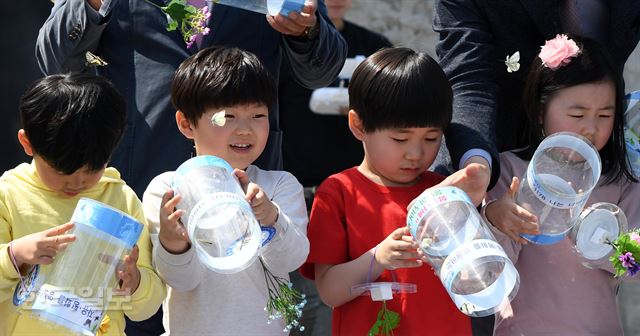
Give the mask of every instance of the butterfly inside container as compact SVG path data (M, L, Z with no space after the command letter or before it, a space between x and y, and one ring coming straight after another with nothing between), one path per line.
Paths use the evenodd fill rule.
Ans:
M108 65L108 63L98 56L94 54L89 51L88 50L85 54L86 64L88 66L104 66Z
M520 63L519 65L520 57L519 51L516 51L513 55L509 56L508 54L504 62L506 66L509 73L516 72L520 69Z

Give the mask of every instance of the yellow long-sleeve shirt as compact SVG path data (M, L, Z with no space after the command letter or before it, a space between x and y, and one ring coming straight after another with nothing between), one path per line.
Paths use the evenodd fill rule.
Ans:
M72 198L62 198L42 183L33 164L24 163L4 173L0 178L0 335L68 335L70 332L38 319L24 309L20 314L12 299L14 290L18 283L19 277L12 264L8 251L8 243L23 236L48 229L69 222L79 198L86 197L105 203L130 215L146 226L137 243L139 250L139 257L137 263L141 276L139 287L130 297L116 301L123 305L111 304L106 312L110 320L108 329L101 335L124 335L125 322L124 314L133 320L143 320L153 315L161 305L166 293L165 287L151 265L151 246L145 218L140 201L132 190L122 180L118 171L108 167L97 185ZM78 265L78 271L90 271L91 265ZM42 266L44 273L48 266Z

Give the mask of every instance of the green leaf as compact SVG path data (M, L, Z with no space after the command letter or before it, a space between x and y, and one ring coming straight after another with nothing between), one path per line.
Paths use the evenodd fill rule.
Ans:
M188 14L193 14L197 11L195 7L190 5L186 4L186 0L172 0L164 7L162 7L162 11L168 15L175 22L176 28L179 22L183 22L186 18Z
M392 330L396 328L399 324L400 319L399 314L391 310L387 309L386 305L386 301L383 301L382 306L380 310L377 315L377 319L371 328L368 334L370 336L383 334L384 335L388 335L392 334Z
M379 320L375 322L369 331L368 335L370 336L374 336L379 334L380 332L380 328L382 325L382 321Z
M391 328L391 329L395 329L399 324L400 318L399 314L393 311L389 310L388 311L386 319L386 320L390 321L388 322Z
M172 20L169 21L167 26L166 29L168 31L172 31L176 30L178 26L178 22L172 19Z

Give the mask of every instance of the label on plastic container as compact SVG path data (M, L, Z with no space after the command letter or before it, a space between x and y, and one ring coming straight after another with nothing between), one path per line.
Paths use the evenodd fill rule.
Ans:
M460 201L472 204L467 195L459 189L454 187L444 187L425 191L417 198L407 214L407 225L414 236L415 237L418 226L423 218L429 211L438 206L447 202Z
M444 286L447 291L451 292L453 286L453 281L464 267L468 265L474 260L488 256L496 256L508 259L508 258L503 249L497 242L487 239L477 239L461 245L452 251L443 262L440 272L440 277Z
M527 174L528 185L538 199L545 204L555 208L564 209L569 209L578 206L585 201L589 197L589 193L585 193L585 195L581 197L562 197L555 193L546 190L540 180L533 171L529 170ZM553 178L560 180L560 178L554 176ZM567 185L568 189L572 187ZM565 183L563 180L561 183Z
M73 294L68 291L51 285L45 284L39 290L32 308L36 314L57 324L63 325L72 330L88 330L94 333L102 320L103 312L103 308L91 303L91 298L82 298Z
M447 255L456 247L464 242L472 239L476 236L480 226L480 218L471 214L467 218L464 224L457 230L450 229L450 236L441 238L434 242L434 237L430 237L419 232L420 224L426 215L432 211L439 212L437 208L448 202L458 201L466 203L471 207L471 203L467 195L459 189L452 187L446 187L430 191L425 193L417 199L410 209L407 218L407 224L413 237L419 243L422 250L428 255L433 256L443 257Z

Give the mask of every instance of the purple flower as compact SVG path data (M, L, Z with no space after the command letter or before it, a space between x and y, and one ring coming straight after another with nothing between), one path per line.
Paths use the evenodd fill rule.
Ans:
M632 264L636 264L637 267L637 264L635 263L635 259L633 256L631 252L626 252L618 257L618 258L622 263L623 267L624 267L628 269L630 268Z
M634 276L640 269L639 265L634 261L629 266L627 270L627 274L630 276Z
M627 269L627 275L632 276L633 276L640 271L640 266L635 260L631 252L626 252L618 257L618 258L621 262L623 267Z

